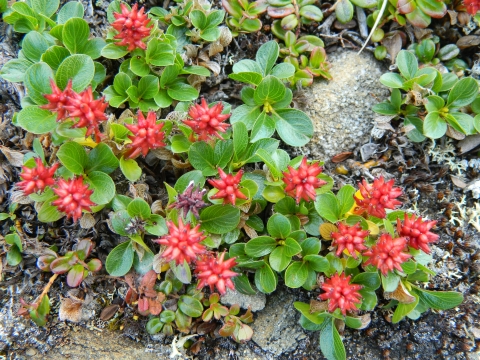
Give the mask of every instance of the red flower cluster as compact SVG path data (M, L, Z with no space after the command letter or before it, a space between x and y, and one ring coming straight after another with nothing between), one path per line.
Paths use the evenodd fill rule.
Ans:
M305 156L297 170L290 166L288 166L288 171L283 172L284 177L283 180L286 185L285 192L296 199L297 205L302 198L306 201L315 200L316 196L316 189L326 184L326 182L316 177L323 171L321 166L317 163L309 165L307 163L307 159Z
M405 252L407 245L407 239L403 237L392 239L392 236L388 234L382 234L376 244L369 250L363 253L364 256L369 256L368 260L364 264L365 266L372 264L382 272L382 274L386 276L388 272L396 269L403 272L403 270L400 265L409 259L411 255Z
M476 15L476 14L480 9L480 0L464 0L464 4L468 13L472 15Z
M90 207L96 205L89 199L93 191L88 189L89 185L84 184L83 177L77 177L69 180L59 179L57 183L57 187L52 190L60 197L51 204L56 206L60 212L66 213L67 218L72 218L75 223L82 215L82 210L91 211Z
M207 285L209 286L213 293L215 285L221 295L225 294L227 287L234 290L234 285L231 278L240 275L230 270L236 265L235 258L231 258L225 261L224 262L225 251L216 258L211 255L206 255L197 260L195 272L200 281L197 288L200 289Z
M361 303L361 295L358 291L363 287L360 285L354 284L350 284L351 275L347 277L344 273L332 275L332 277L326 280L320 288L326 292L318 297L323 300L329 300L328 307L329 312L334 312L338 307L345 316L347 311L356 311L357 309L355 305Z
M402 194L402 190L397 187L393 187L394 181L393 179L387 182L386 183L383 177L374 180L373 184L368 184L365 179L358 185L363 199L354 196L358 209L354 212L361 213L365 211L370 215L380 218L386 218L386 213L385 209L395 209L396 206L401 205L401 201L394 200Z
M78 94L72 90L72 81L70 80L66 87L62 92L57 86L54 80L51 79L50 82L52 90L52 94L45 94L44 97L50 102L40 107L57 113L57 121L61 121L70 118L78 118L78 122L73 125L74 128L87 128L86 136L95 135L95 141L100 143L101 137L99 126L100 122L107 120L104 112L108 105L105 101L103 97L94 101L91 87Z
M41 191L45 189L45 187L54 185L55 181L53 177L55 172L59 166L58 163L49 168L44 166L40 158L35 158L36 167L32 168L27 167L23 165L23 172L19 175L23 181L17 183L17 186L27 195Z
M429 255L430 249L428 246L429 243L435 242L439 239L439 235L433 233L428 230L435 226L436 221L423 221L421 216L417 218L413 214L410 219L407 214L405 214L403 224L401 223L400 219L397 219L397 230L399 235L407 238L408 245L418 250L422 250Z
M135 4L130 11L125 4L120 3L121 13L115 13L113 14L116 20L112 23L112 27L119 32L113 39L120 39L121 41L114 43L119 46L128 46L127 51L132 51L137 48L146 49L146 44L142 41L149 36L152 28L153 28L153 24L149 25L150 21L145 13L143 7L138 11L138 4Z
M162 257L166 258L169 261L175 260L177 264L183 264L184 260L188 263L191 263L197 256L205 251L205 247L201 243L206 237L200 230L199 232L200 224L191 229L191 223L184 224L181 218L178 219L178 227L171 221L166 222L169 230L169 234L162 237L162 238L155 240L158 244L166 245L167 249L163 252Z
M204 98L202 97L201 104L196 104L191 107L188 113L191 119L182 121L191 128L198 135L199 140L208 140L212 135L218 137L219 139L223 139L219 133L220 132L225 132L230 125L222 122L229 118L231 114L222 114L223 108L223 104L219 102L210 109Z
M368 236L369 232L368 230L362 230L359 222L353 226L349 226L345 224L340 222L338 225L338 231L331 233L332 240L332 246L337 246L336 256L340 256L344 249L347 249L349 253L352 257L356 259L358 258L356 252L360 252L368 248L364 246L365 238Z
M209 179L208 182L217 189L220 190L210 198L215 199L223 199L225 205L229 203L235 205L236 198L247 199L247 197L238 189L243 173L242 169L235 175L229 174L227 175L221 168L217 168L221 179Z
M155 149L166 145L163 141L165 134L161 131L165 123L156 124L156 116L155 112L148 112L147 118L145 118L141 111L138 111L138 125L133 125L125 124L126 128L131 131L133 135L128 136L132 142L126 146L129 150L126 152L125 157L133 159L137 157L141 154L145 157L150 149Z

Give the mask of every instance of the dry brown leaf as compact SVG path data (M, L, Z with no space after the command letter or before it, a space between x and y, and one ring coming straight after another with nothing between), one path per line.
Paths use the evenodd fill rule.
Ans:
M116 304L113 304L108 306L103 309L100 315L100 319L103 321L107 321L114 317L117 311L119 310L120 306Z
M480 146L480 134L474 134L476 135L467 136L466 138L459 142L457 146L458 146L460 150L460 154L463 154L468 152L474 149L479 146Z
M33 202L29 197L24 195L23 191L19 190L17 191L12 191L11 195L10 196L10 202L12 203L16 203L24 205L33 203Z
M456 140L461 140L465 139L466 135L456 130L449 125L448 125L446 133L446 135Z
M415 302L416 298L410 294L408 290L404 286L402 281L400 281L396 289L392 292L384 292L384 297L387 301L388 300L392 299L397 300L401 303L408 304Z
M221 69L220 65L216 62L212 61L204 61L206 62L201 62L198 64L210 70L214 73L214 75L218 76L221 70Z
M82 307L85 301L84 299L80 298L81 294L81 291L77 289L74 289L69 292L65 298L61 297L60 298L59 321L69 321L77 323L81 321L82 315Z
M392 32L386 34L382 42L382 44L386 47L389 54L390 55L392 64L394 64L396 57L398 53L402 48L402 38L399 32Z
M227 27L221 27L220 29L221 33L218 41L219 41L221 45L225 47L229 45L232 41L233 40L233 36L229 28Z
M324 311L328 310L328 301L320 301L312 299L310 301L310 313L321 312L319 311Z
M165 213L162 202L161 200L157 200L153 202L151 206L151 210L153 214L158 214L162 215Z
M450 176L452 181L454 185L462 189L463 189L467 187L467 183L464 182L464 180L458 177L451 175Z
M469 35L461 37L457 42L456 45L462 50L471 47L480 45L480 36L476 35Z
M4 146L0 146L0 150L4 155L8 161L11 165L17 167L21 167L23 166L23 162L24 154L18 151L12 150L9 148Z
M256 231L252 228L246 225L244 225L243 228L248 237L252 239L258 237L258 235Z
M158 148L156 149L151 149L150 152L158 158L158 159L168 161L172 159L173 155L173 153L169 150L165 148Z
M84 213L79 222L82 229L88 229L92 228L95 224L96 223L95 219L93 215L89 213Z
M354 153L348 151L348 152L344 152L334 155L331 159L332 162L335 163L339 163L344 161Z

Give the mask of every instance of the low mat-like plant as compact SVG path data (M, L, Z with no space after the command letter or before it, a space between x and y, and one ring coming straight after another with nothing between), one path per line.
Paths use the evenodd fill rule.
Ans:
M92 227L104 215L113 244L103 265L99 259L86 260L97 252L94 239L78 239L73 249L56 249L54 245L38 254L37 267L53 274L40 296L29 304L23 300L20 312L42 326L46 324L50 308L47 292L56 278L65 276L68 287L89 286L86 277L105 268L108 274L129 286L121 304L111 304L101 313L102 320L125 321L118 309L127 307L140 316L148 316L148 333L217 333L243 343L252 337L252 311L240 314L239 305L221 306L221 295L234 290L246 294L271 293L282 283L289 287L322 292L309 304L295 303L303 328L320 331L320 348L328 359L345 359L345 352L339 334L344 325L359 329L369 325L369 311L375 310L380 295L394 311L392 321L418 317L429 309L449 309L463 302L460 293L430 291L425 285L435 273L429 269L430 245L438 240L434 220L423 219L408 209L400 209L402 190L382 177L354 186L334 187L333 179L323 172L322 162L299 156L291 159L274 135L290 146L305 146L313 134L313 123L305 113L292 107L293 92L287 84L311 83L313 76L329 76L320 39L286 32L284 47L271 40L260 47L254 60L245 59L235 63L229 78L245 84L241 92L242 104L231 111L230 103L196 101L199 93L192 76L210 76L206 67L186 64L184 42L210 42L210 46L220 40L217 25L223 20L224 12L186 2L169 11L156 8L147 14L144 9L116 1L109 6L108 16L111 26L106 40L93 38L77 2L68 3L56 14L58 4L39 1L14 4L4 17L25 34L19 59L8 61L0 75L7 80L24 84L27 95L22 101L22 109L13 119L14 124L37 136L33 142L33 151L26 154L17 188L34 203L38 219L55 227L65 223ZM441 137L448 125L469 135L477 130L478 120L467 113L477 111L478 84L471 78L460 79L428 67L419 69L414 54L402 50L396 59L400 73L382 75L381 82L393 88L391 100L375 107L377 112L401 117L415 126L417 136ZM258 31L262 3L223 2L229 16L226 21L235 32ZM161 159L162 172L169 174L162 186L164 199L153 202L134 187L144 182L149 156ZM8 265L20 264L25 247L24 234L6 235ZM105 84L105 67L94 60L102 56L118 63L119 71ZM310 21L310 3L306 1L294 18L300 22ZM425 103L411 104L411 92L425 90ZM15 205L0 215L1 220L14 221ZM118 118L109 112L108 106L126 108ZM130 197L117 181L130 184ZM430 51L424 45L423 57L429 61ZM280 54L290 60L276 64ZM428 112L422 122L420 111Z

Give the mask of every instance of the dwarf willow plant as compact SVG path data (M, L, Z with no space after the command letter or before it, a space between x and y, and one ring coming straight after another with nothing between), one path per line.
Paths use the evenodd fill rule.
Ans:
M199 93L188 81L187 75L209 75L199 66L185 66L177 37L171 34L181 28L187 37L213 41L222 12L178 7L169 14L158 10L150 17L137 4L132 7L116 1L109 6L108 17L112 26L106 39L92 39L76 3L67 3L57 15L55 3L15 3L7 13L17 29L26 30L19 58L6 64L0 75L10 81L24 83L27 95L22 101L22 110L14 116L14 125L52 140L52 149L34 138L33 151L26 154L17 188L34 203L39 221L57 223L60 220L92 226L101 212L108 216L108 228L117 236L104 264L97 258L86 260L95 253L95 241L80 238L72 250L59 253L54 246L38 254L37 265L41 270L54 273L42 295L30 304L22 300L21 314L28 316L40 326L46 325L50 304L46 294L55 279L66 274L67 285L78 287L90 273L100 271L104 266L109 275L121 278L128 286L123 305L142 316L149 316L147 331L171 336L177 332L218 332L237 341L249 341L254 331L247 325L254 320L250 309L241 315L238 304L228 308L218 302L228 289L254 295L258 291L271 294L281 282L292 288L321 289L320 299L309 304L295 303L303 328L320 331L320 348L328 359L345 359L345 352L337 327L343 322L351 328L368 327L369 315L359 313L373 310L377 304L377 294L390 301L389 307L394 308L393 323L406 317L417 318L428 309L448 309L461 303L463 296L453 292L432 292L422 286L435 273L428 269L430 245L440 237L432 231L435 223L399 209L402 190L394 186L393 180L375 179L373 185L363 181L358 190L347 184L333 192L333 179L323 173L322 163L300 156L293 158L272 138L276 131L282 141L291 146L304 146L313 135L313 124L305 113L291 107L292 90L284 84L305 70L322 76L324 56L312 47L308 64L303 60L296 66L286 62L276 64L281 48L273 40L263 45L253 59L234 63L231 79L249 84L241 90L242 104L231 112L229 103L191 103ZM465 115L458 110L474 101L472 80L440 76L436 69L419 69L413 54L401 52L397 61L401 73L382 76L382 83L393 85L392 101L377 107L385 112L409 116L419 110L413 105L403 106L400 90L409 91L420 86L438 94L428 97L426 123L460 121ZM127 196L118 189L113 179L129 180L132 190L136 182L142 182L146 165L136 160L151 154L162 159L165 172L170 168L173 180L163 183L167 201L150 203L140 193ZM105 79L105 68L93 60L101 56L114 60L124 58L103 97L95 91ZM12 267L22 261L21 252L25 249L20 236L7 235L8 262ZM295 34L286 34L285 57L304 56L297 52ZM105 113L109 103L112 107L128 107L119 118ZM154 111L170 107L176 101L175 111L160 120ZM118 309L118 305L107 307L100 317L108 321ZM14 220L14 208L0 215L1 220ZM316 40L311 38L298 38L298 43L310 47ZM159 22L170 22L166 34L159 29ZM35 16L24 9L31 6Z
M444 136L449 128L462 134L471 135L480 132L480 117L478 113L477 99L479 92L479 86L478 81L471 77L458 78L454 73L441 73L433 67L427 67L419 68L417 59L414 54L403 49L397 56L396 63L400 73L388 73L381 76L380 81L383 85L392 88L391 99L374 106L373 110L381 115L396 116L405 121L405 125L412 125L413 129L406 135L413 141L423 141L426 137L436 139Z

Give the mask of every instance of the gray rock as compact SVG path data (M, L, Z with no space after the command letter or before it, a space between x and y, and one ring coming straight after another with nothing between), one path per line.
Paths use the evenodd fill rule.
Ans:
M263 350L270 354L274 358L283 353L287 353L295 350L298 346L298 342L306 337L305 333L298 323L299 313L293 306L295 298L282 289L269 296L267 304L264 310L260 312L251 326L254 331L252 340Z
M225 305L231 305L238 304L241 308L246 309L251 306L251 311L256 312L264 309L266 302L266 298L265 294L258 292L254 295L246 295L234 290L227 289L227 291L225 295L221 297L221 303Z
M311 158L326 161L340 152L352 150L359 145L369 142L373 121L374 114L371 107L389 96L389 90L379 82L380 76L388 70L384 65L376 60L371 54L364 52L357 56L357 52L341 50L328 55L328 60L331 64L332 81L315 81L312 86L304 90L307 101L302 110L308 114L314 123L315 132L313 138L305 147L305 153L311 153Z

